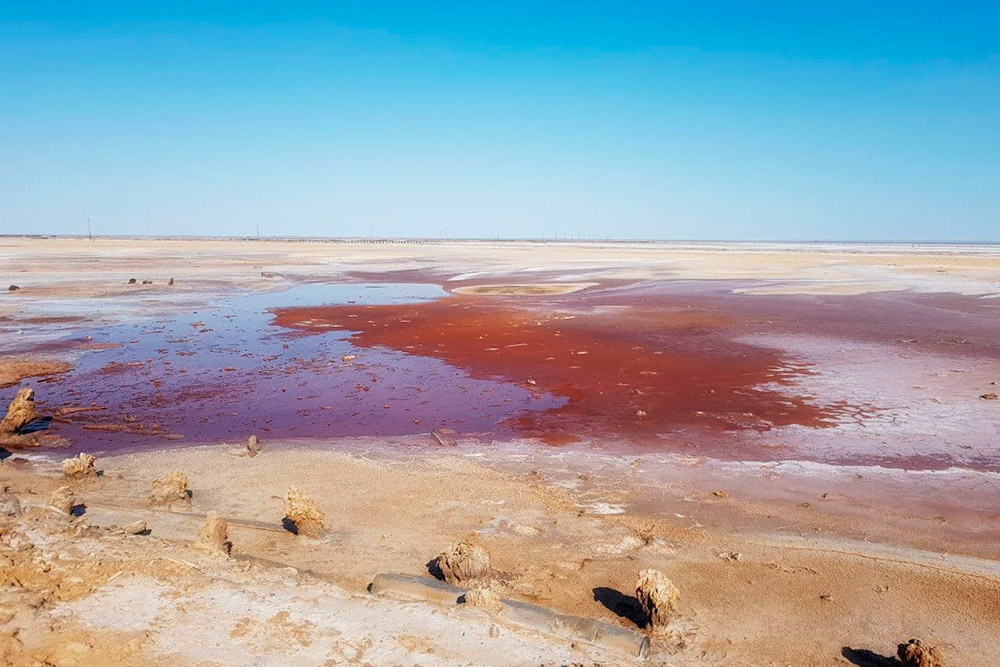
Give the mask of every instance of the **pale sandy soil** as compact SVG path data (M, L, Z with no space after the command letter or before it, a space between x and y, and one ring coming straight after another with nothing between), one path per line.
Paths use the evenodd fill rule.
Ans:
M149 536L123 536L77 526L41 508L0 527L5 591L0 601L1 649L10 665L174 664L629 664L624 656L512 628L484 612L391 602L366 595L365 588L377 572L427 573L425 564L450 542L465 538L486 547L507 579L510 597L634 628L594 597L630 596L638 571L649 566L665 571L682 591L682 611L669 638L655 641L651 663L677 665L886 665L898 642L917 636L941 647L951 665L1000 665L999 474L962 468L913 472L866 466L808 464L797 459L803 451L836 452L847 440L876 454L929 455L957 443L971 451L994 448L999 424L994 403L976 398L997 378L999 363L801 337L773 342L817 364L804 389L829 396L870 400L891 394L894 403L874 417L821 433L797 431L762 435L758 446L788 452L786 462L717 462L694 455L625 457L600 451L559 454L502 443L491 449L427 450L427 441L272 443L255 459L233 457L229 448L198 447L101 458L102 478L72 483L87 510L80 521L103 527L144 517L153 531ZM435 276L448 290L487 285L672 280L757 281L742 294L852 294L901 291L969 294L991 304L1000 293L1000 253L994 249L819 247L449 243L408 245L209 241L151 241L0 238L0 280L22 288L0 294L0 384L61 372L93 341L36 353L35 348L111 322L169 317L235 291L270 291L308 282ZM0 478L27 505L41 505L61 480L51 451L31 466L6 458ZM312 495L327 513L327 533L316 542L281 531L281 498L292 484ZM235 558L215 561L187 548L208 510L268 527L230 526ZM173 468L187 471L194 492L190 506L163 513L145 506L151 479Z
M1000 661L1000 584L996 562L882 548L862 542L737 536L691 525L677 516L591 513L578 495L531 475L516 475L489 468L457 453L426 458L409 454L364 455L267 443L257 458L236 457L232 448L208 447L110 457L99 461L101 478L71 483L91 525L108 526L145 518L152 535L115 537L89 531L76 538L58 528L31 528L33 575L17 575L25 589L7 599L14 616L4 629L20 628L10 664L31 664L29 657L73 653L80 665L101 657L108 664L244 664L249 652L264 657L264 664L339 664L352 658L373 664L454 664L629 663L628 657L506 627L502 615L382 601L365 596L365 587L379 571L427 575L426 563L453 540L469 540L486 548L506 582L507 596L570 613L637 627L594 599L628 599L639 571L651 567L667 572L682 591L682 607L669 636L654 641L650 663L676 665L841 665L868 653L890 656L896 643L915 635L940 646L953 665L993 665ZM328 517L325 535L316 541L281 531L282 496L293 484L315 498ZM2 481L26 504L39 503L62 481L56 465L39 462L29 467L4 464ZM230 525L234 559L217 563L187 548L208 509L252 526ZM193 498L168 512L147 507L151 479L174 468L188 472ZM25 605L29 593L47 598L38 606ZM36 571L46 559L59 564L46 574ZM281 567L316 573L320 581ZM493 624L502 630L498 639L488 638ZM63 637L78 637L68 649ZM2 555L12 557L9 539Z

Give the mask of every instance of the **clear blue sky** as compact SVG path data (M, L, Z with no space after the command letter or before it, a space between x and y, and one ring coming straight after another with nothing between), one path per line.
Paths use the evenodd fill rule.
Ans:
M0 233L83 233L89 216L100 234L252 234L259 223L263 235L554 236L641 238L1000 240L1000 3L946 2L417 2L157 2L7 2L0 4Z

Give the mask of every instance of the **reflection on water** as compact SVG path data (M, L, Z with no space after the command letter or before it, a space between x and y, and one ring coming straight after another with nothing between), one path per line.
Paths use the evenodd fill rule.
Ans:
M507 383L473 378L439 360L381 348L356 349L347 339L350 327L332 327L319 333L302 334L275 326L269 308L334 304L389 305L433 300L445 294L437 284L308 284L280 292L228 296L208 308L200 308L163 321L136 321L99 330L93 343L120 343L120 347L84 353L74 370L49 382L42 393L46 408L61 416L51 429L68 438L75 449L100 450L146 446L181 436L187 442L241 441L251 433L278 436L398 435L448 428L467 433L489 431L518 410L552 408L563 401Z

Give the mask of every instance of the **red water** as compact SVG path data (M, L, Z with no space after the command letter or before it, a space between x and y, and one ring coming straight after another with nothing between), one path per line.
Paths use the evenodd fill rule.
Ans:
M557 299L498 299L456 296L420 304L276 309L274 322L286 328L317 334L334 327L352 330L351 343L363 348L387 348L443 361L475 377L517 384L530 391L565 398L563 405L513 415L504 422L519 433L561 443L580 438L626 437L635 442L686 432L760 430L795 424L813 427L832 425L845 406L820 406L795 393L792 383L810 369L783 359L779 351L734 342L729 334L736 323L731 316L692 307L679 307L650 300L640 308L626 299L616 307L597 307L572 315L573 295Z

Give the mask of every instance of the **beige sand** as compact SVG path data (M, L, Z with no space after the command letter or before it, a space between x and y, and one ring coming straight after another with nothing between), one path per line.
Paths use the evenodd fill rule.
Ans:
M683 601L654 646L653 660L676 665L800 664L842 666L844 649L891 656L897 644L918 636L939 648L952 664L988 666L1000 662L1000 580L994 563L969 559L936 562L919 552L898 551L891 557L872 544L813 540L806 536L794 543L688 526L687 521L661 516L587 514L572 492L540 483L537 478L507 475L456 455L427 460L360 457L329 451L290 448L276 443L267 457L235 458L223 448L196 448L104 458L105 476L76 499L86 504L88 520L97 525L121 524L143 518L156 537L182 546L195 539L209 510L227 519L235 562L266 563L260 575L227 570L239 595L266 595L284 565L311 572L351 593L361 594L375 573L390 571L427 575L426 563L447 543L471 539L488 547L495 576L504 582L507 596L631 627L637 604L631 595L640 570L661 569L683 592ZM97 585L64 616L70 626L87 635L95 653L121 642L122 635L103 628L113 610L147 604L145 595L120 602L121 588L135 585L185 599L208 584L199 571L204 566L169 565L164 572L119 562L120 578L115 585ZM201 616L171 615L137 625L130 637L144 637L126 656L154 664L178 664L165 637L189 633L225 632L240 619L232 615L200 630ZM304 541L281 529L284 491L293 483L330 510L322 539ZM191 472L192 506L177 513L147 508L149 481L175 465ZM23 499L47 494L60 483L61 470L53 463L34 467L4 465L1 480ZM256 626L257 638L278 661L289 626ZM567 645L541 636L524 638L542 653L540 661L559 660ZM305 641L321 641L324 625L316 618L294 631ZM287 601L288 623L307 614L312 602ZM435 655L465 662L469 657L449 652L449 638L437 637ZM35 634L38 646L52 648L60 637L43 631ZM418 633L408 645L411 659L429 637ZM590 652L579 655L578 661L622 658ZM214 656L214 664L238 664L222 656ZM298 664L324 664L319 655ZM144 563L143 551L127 556Z

